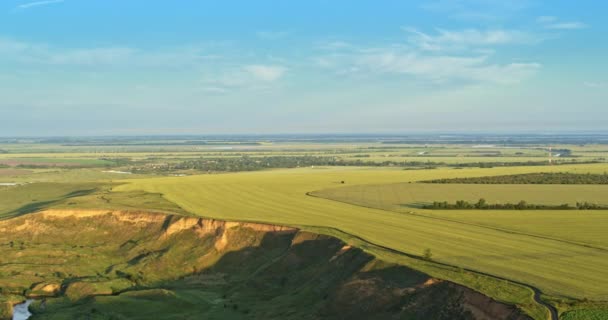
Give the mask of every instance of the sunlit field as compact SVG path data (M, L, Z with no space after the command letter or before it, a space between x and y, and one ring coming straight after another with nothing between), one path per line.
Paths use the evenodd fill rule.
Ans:
M512 233L478 225L461 223L358 206L309 196L308 192L343 186L365 184L381 184L422 180L443 177L494 175L529 172L566 170L586 172L602 172L607 168L603 165L534 168L486 169L455 170L450 169L410 171L383 169L323 168L288 170L173 178L137 180L116 188L115 191L145 190L149 192L160 193L186 210L207 217L237 220L251 220L293 225L332 227L380 245L417 255L428 248L434 252L437 261L501 276L536 286L550 295L603 300L608 297L607 287L608 254L606 250L520 233ZM607 222L603 220L594 222L600 224Z

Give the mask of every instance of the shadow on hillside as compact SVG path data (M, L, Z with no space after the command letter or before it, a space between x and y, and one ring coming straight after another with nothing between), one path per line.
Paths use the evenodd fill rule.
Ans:
M405 267L382 262L358 248L347 246L340 240L332 237L297 231L277 232L262 232L243 227L234 228L201 237L198 227L187 228L170 236L163 236L169 222L158 220L148 227L125 232L133 232L128 249L122 241L112 242L112 233L108 239L114 251L110 254L118 260L103 274L67 274L63 279L61 293L70 299L54 299L40 312L66 319L330 319L470 319L463 311L460 293L453 290L449 284L428 282L430 276ZM101 228L97 222L90 239L101 239L108 229ZM88 264L87 260L68 267L74 269ZM89 243L80 243L77 249L83 256L82 249ZM218 244L225 245L220 252L216 250Z
M399 204L399 207L405 208L422 209L426 206L427 206L433 203L425 202L409 202L411 203L407 203Z
M288 233L284 234L266 233L258 246L250 246L226 253L214 264L197 272L180 275L175 280L159 282L151 287L169 289L178 296L184 291L193 290L213 291L215 295L215 306L209 307L202 301L190 305L191 311L184 318L206 315L210 319L302 319L306 318L323 319L394 319L406 305L417 305L412 300L404 299L404 292L420 287L430 278L426 275L402 266L381 263L377 265L374 257L357 248L346 247L343 242L335 238L324 236L311 236L298 239L302 234ZM414 313L427 319L441 319L434 314L439 311L451 315L459 315L449 319L459 319L461 310L446 310L454 305L437 306L425 300L426 305ZM196 286L186 285L188 278L215 279L223 276L227 283L220 286L202 283ZM146 296L136 302L130 297L121 303L139 303L143 301L152 301L156 304L177 302L156 296ZM95 302L97 309L115 311L115 302ZM438 301L451 301L447 290ZM159 314L141 314L141 319ZM371 264L370 270L363 270ZM147 292L152 295L161 293ZM126 313L120 316L130 316Z
M13 218L38 211L48 208L52 205L68 199L77 197L84 196L91 194L98 189L93 189L79 190L71 192L58 199L46 201L33 202L16 209L5 214L0 218L0 220L5 220Z

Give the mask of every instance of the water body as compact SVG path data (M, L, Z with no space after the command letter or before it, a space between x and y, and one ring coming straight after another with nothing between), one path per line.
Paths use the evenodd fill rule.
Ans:
M33 301L33 300L29 299L31 300L27 300L23 303L19 304L14 307L13 316L12 320L25 320L29 319L32 315L29 311L29 307Z

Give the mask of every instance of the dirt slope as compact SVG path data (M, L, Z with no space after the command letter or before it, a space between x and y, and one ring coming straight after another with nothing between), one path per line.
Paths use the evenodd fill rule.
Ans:
M405 267L385 263L332 237L303 232L293 228L254 223L232 222L140 212L75 210L71 211L46 211L0 222L0 285L3 295L11 294L38 298L33 305L34 319L356 319L529 319L514 307L499 303L474 291L452 283L435 279ZM15 299L5 302L5 316Z

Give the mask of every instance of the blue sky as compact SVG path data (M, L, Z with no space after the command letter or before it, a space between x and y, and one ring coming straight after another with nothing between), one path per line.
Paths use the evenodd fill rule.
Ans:
M4 0L0 2L0 136L45 135L217 134L236 133L334 133L521 131L543 132L605 130L608 120L608 42L607 3L603 1L471 0L385 1L312 1L86 0Z

